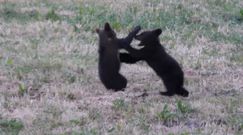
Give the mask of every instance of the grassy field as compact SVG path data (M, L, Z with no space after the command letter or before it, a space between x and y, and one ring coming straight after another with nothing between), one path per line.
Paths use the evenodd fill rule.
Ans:
M243 135L243 0L143 0L81 0L0 0L0 135L105 135L204 135ZM133 65L122 64L121 72L128 80L128 85L124 92L114 92L106 90L99 80L97 70L98 56L97 52L98 36L93 30L98 27L102 27L105 22L109 22L116 31L119 37L125 36L134 26L139 24L144 29L162 28L161 42L169 53L182 65L185 76L185 86L190 92L190 96L186 98L176 96L172 97L165 97L158 95L159 91L165 91L163 83L144 61ZM145 97L141 96L146 90L149 95Z

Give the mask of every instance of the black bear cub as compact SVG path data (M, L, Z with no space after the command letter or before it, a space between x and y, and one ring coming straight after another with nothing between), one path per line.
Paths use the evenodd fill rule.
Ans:
M117 39L116 34L110 26L109 23L105 23L104 28L105 29L99 30L101 29L96 29L97 34L98 32L99 38L99 48L98 52L99 54L99 58L98 67L99 77L101 81L107 89L111 89L117 91L122 90L126 87L127 83L127 82L126 78L119 73L120 67L120 58L122 63L123 62L130 63L134 63L138 60L137 59L130 56L129 54L125 53L119 53L119 49L123 46L128 46L141 28L140 27L136 27L133 31L129 33L127 37L122 39Z
M184 97L188 97L189 93L184 87L183 89L184 76L183 72L177 61L172 57L168 54L166 52L162 45L161 45L159 40L159 36L162 32L162 30L160 29L154 29L156 30L142 32L134 38L140 41L139 46L145 46L141 49L139 50L133 48L129 45L124 48L130 53L132 57L136 57L137 59L141 59L146 61L149 66L155 71L158 76L162 79L167 90L166 92L161 92L162 95L168 96L172 96L176 94Z

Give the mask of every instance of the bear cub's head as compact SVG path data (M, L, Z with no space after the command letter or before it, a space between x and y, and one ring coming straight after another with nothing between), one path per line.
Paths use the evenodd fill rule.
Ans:
M140 46L145 46L157 43L158 41L159 43L159 36L162 32L162 30L160 29L154 29L156 30L146 31L142 32L142 33L135 36L135 39L140 41L139 47Z
M114 39L116 39L116 34L112 28L111 28L109 23L105 23L104 28L105 29L101 29L103 30L97 28L96 31L96 33L100 36L98 37L102 40L109 40L107 41Z

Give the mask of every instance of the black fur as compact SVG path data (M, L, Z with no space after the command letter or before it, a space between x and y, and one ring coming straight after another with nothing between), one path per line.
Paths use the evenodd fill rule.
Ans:
M143 32L134 38L142 42L138 45L143 46L144 46L142 49L138 50L133 48L129 45L124 48L130 53L132 57L134 57L138 59L145 60L148 64L156 73L163 81L167 90L166 92L161 92L162 95L168 96L172 96L176 94L184 97L188 97L189 93L186 89L183 88L184 76L183 72L177 61L175 59L165 52L165 50L162 45L161 45L159 40L159 36L162 32L162 30L160 29L155 29L157 30L147 31Z
M140 27L136 29L135 29L131 32L129 34L126 38L122 39L117 39L116 34L112 29L109 24L110 23L105 23L104 29L103 30L97 29L96 30L99 36L99 52L98 50L99 56L99 61L98 66L99 76L101 81L107 89L112 89L116 91L122 90L126 87L127 83L127 82L126 78L119 73L120 67L120 58L122 62L130 63L134 63L138 60L137 59L133 58L127 53L123 53L119 54L119 49L123 47L122 46L126 45L126 46L130 44L132 40L138 32L140 29Z

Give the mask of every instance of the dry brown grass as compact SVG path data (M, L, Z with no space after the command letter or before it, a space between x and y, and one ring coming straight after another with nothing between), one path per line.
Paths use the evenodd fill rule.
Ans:
M242 20L237 22L237 13L242 5L241 0L227 1L197 1L196 3L192 0L186 1L170 0L172 1L144 0L135 1L129 0L122 1L112 0L99 1L95 0L72 1L62 0L40 2L25 0L12 0L5 2L1 1L0 12L0 134L11 134L18 133L16 125L7 127L2 124L16 118L25 127L20 129L19 135L28 135L59 134L65 135L128 134L148 134L152 135L163 134L218 134L243 134L243 78L243 58L242 38L243 29ZM148 10L159 16L161 12L176 14L178 18L174 17L176 21L172 27L168 26L164 27L162 23L151 16L147 16L148 22L141 22L144 28L163 27L164 31L161 37L161 42L172 56L176 58L183 67L186 81L185 86L190 92L190 97L184 98L175 96L170 98L158 95L159 91L165 90L162 82L150 68L143 62L132 65L122 64L121 72L128 80L128 85L125 92L113 92L105 89L98 78L97 69L97 36L89 27L94 26L98 27L102 24L99 19L91 23L70 23L69 19L76 16L76 8L80 5L95 7L90 12L99 13L97 5L110 7L109 10L122 16L129 6L139 7L136 17ZM53 6L57 15L71 17L56 21L46 20L44 16ZM133 23L128 27L114 23L117 27L120 36L124 36ZM36 20L19 13L31 14L36 12L40 12L40 18ZM18 12L12 12L11 3L23 3L12 7ZM179 23L185 18L179 18L181 14L186 14L185 23ZM145 90L149 93L148 97L141 97ZM173 7L179 7L180 12L174 11ZM6 4L11 7L5 13ZM24 21L15 14L25 17ZM182 101L182 108L178 107ZM189 10L193 12L187 14Z

